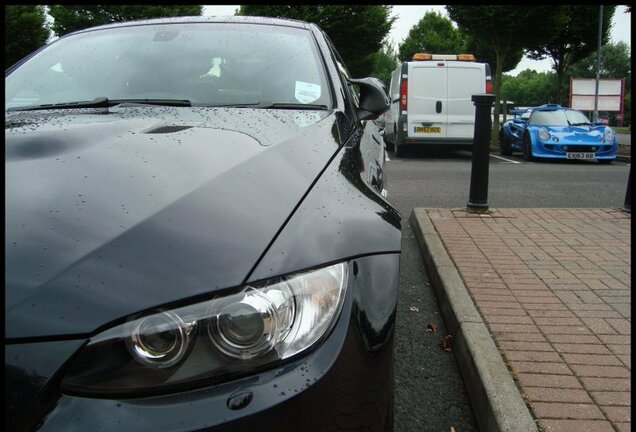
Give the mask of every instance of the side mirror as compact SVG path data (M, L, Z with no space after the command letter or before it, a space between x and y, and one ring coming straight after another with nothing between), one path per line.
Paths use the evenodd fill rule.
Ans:
M390 101L383 84L379 79L370 77L371 78L354 79L350 79L351 83L359 86L360 90L360 105L357 111L359 120L371 120L376 119L390 107Z
M601 120L597 119L592 122L592 126L603 126L604 124Z
M517 124L521 124L522 125L526 123L526 120L521 118L514 118L513 121L513 123Z

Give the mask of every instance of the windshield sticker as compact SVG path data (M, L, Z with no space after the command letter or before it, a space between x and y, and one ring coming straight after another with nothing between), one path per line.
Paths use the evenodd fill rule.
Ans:
M315 101L320 97L321 93L321 87L315 84L297 81L296 80L295 93L295 97L299 102L304 103L311 103Z

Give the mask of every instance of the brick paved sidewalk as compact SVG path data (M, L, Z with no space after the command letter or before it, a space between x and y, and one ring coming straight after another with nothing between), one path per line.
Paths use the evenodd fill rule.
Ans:
M465 210L426 209L429 216L493 337L514 379L537 421L538 426L545 431L580 432L629 431L631 423L631 344L631 280L631 215L616 209L492 209L489 215L468 214Z

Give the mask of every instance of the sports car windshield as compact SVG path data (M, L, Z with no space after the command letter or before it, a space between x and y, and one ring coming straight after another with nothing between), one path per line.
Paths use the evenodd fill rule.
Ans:
M140 25L91 31L59 39L10 73L5 79L5 109L24 107L38 108L43 105L58 104L73 104L98 100L144 102L159 104L163 101L179 101L185 105L202 106L254 105L259 108L272 107L323 109L331 106L330 92L313 37L308 30L288 27L232 23L191 23L186 24Z
M529 121L529 125L567 126L587 125L591 124L588 118L584 114L579 111L573 110L548 110L544 111L540 110L536 110L532 112Z

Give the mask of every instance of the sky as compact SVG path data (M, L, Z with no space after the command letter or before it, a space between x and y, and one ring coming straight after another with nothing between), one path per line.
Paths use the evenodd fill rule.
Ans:
M408 35L410 29L421 20L427 11L431 10L439 12L444 16L448 16L443 5L428 6L396 5L392 7L392 15L397 18L389 35L390 40L396 49ZM616 43L622 41L626 43L631 47L631 13L624 13L626 6L618 6L613 18L610 34L610 38L611 42ZM528 59L524 57L515 70L506 73L513 76L526 69L531 69L541 72L546 72L552 70L552 65L549 59L539 61ZM239 6L212 5L204 6L203 15L234 15L234 13Z

